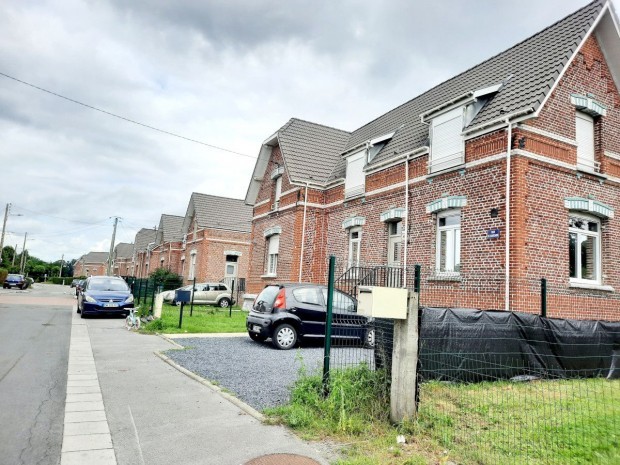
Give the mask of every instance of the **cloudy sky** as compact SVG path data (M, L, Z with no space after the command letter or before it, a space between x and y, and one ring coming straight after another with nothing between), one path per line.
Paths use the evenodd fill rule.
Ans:
M519 0L517 9L514 1L486 0L384 0L305 1L293 0L172 0L63 0L59 1L3 0L0 9L0 208L12 203L4 245L21 245L27 231L29 253L46 260L79 258L86 251L108 251L114 217L121 217L116 242L132 242L138 228L156 226L162 213L184 215L192 191L243 199L261 142L293 116L347 130L354 129L433 86L524 39L586 4L586 0ZM192 142L150 129L47 93L27 83L119 116L200 142Z

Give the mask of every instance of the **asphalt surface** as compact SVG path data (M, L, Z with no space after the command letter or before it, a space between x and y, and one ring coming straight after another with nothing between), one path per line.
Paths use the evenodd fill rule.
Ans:
M65 294L66 288L55 289L52 293L48 287L40 285L25 291L0 289L0 464L46 465L59 463L62 441L71 313L73 301ZM48 305L49 297L54 301L55 305Z
M259 344L248 337L234 338L191 338L175 339L176 342L184 346L187 350L170 350L166 355L185 368L225 388L259 411L271 407L287 403L290 397L290 389L301 373L312 374L322 374L324 351L321 340L300 348L289 350L277 350L268 342ZM372 366L374 351L360 346L345 348L336 346L332 348L331 359L331 367L342 368L365 362Z

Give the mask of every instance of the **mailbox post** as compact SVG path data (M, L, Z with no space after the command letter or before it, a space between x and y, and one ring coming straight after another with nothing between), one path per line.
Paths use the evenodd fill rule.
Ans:
M182 325L183 312L185 304L190 302L191 296L194 294L188 290L179 290L181 289L175 291L175 301L180 303L180 312L179 323L178 328L180 329Z

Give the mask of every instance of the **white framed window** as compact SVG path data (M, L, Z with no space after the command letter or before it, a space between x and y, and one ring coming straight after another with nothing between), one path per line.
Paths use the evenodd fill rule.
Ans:
M274 201L273 208L274 210L278 208L281 196L282 188L282 176L278 176L275 180L274 195Z
M462 136L463 124L463 108L459 107L438 116L431 121L431 150L429 162L429 173L441 171L464 163L464 150L465 152L464 140Z
M585 113L577 111L576 114L576 129L577 151L577 164L578 168L594 171L596 170L595 157L595 136L594 121L593 117Z
M280 234L273 234L267 238L266 250L267 254L265 264L266 262L265 273L268 275L274 276L277 274L277 270L279 250Z
M353 197L365 193L365 174L363 170L365 163L365 150L363 150L347 157L347 163L345 183L345 198Z
M436 271L439 273L460 273L460 268L461 225L461 210L448 210L437 215L436 261Z
M192 251L190 255L190 259L189 272L188 279L193 280L195 276L196 261L197 253L196 251Z
M401 264L401 260L403 236L402 221L388 223L388 266L398 266Z
M601 224L599 220L593 217L586 215L571 215L569 219L569 273L571 282L582 283L600 284L601 270Z
M361 227L354 227L349 229L349 244L348 259L349 267L358 267L360 264L361 238Z

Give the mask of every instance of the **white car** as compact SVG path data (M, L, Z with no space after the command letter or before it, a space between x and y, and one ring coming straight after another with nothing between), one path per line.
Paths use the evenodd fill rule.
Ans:
M227 308L235 302L231 295L230 290L226 284L222 283L196 283L193 298L193 303L198 304L215 305L223 308ZM164 301L167 301L178 305L180 304L174 301L176 290L172 290L163 292ZM177 290L192 290L192 284L180 288Z

